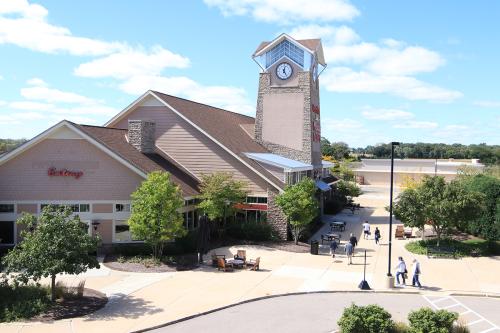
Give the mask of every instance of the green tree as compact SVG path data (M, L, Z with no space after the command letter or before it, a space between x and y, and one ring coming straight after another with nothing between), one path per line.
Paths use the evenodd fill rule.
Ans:
M350 150L349 146L346 143L342 142L332 142L331 145L332 154L331 156L335 158L337 160L341 160L349 158L349 154Z
M43 277L51 277L51 300L56 301L55 287L56 275L61 273L76 274L84 272L90 268L98 268L99 264L96 257L92 255L97 249L99 239L88 235L88 226L80 220L77 215L72 216L72 211L68 208L63 208L49 205L43 209L37 221L36 217L25 213L18 219L17 223L26 225L28 229L20 233L24 240L5 256L3 260L7 273L18 272L17 278L25 284L32 278L36 281Z
M408 320L410 323L410 333L419 333L423 332L428 333L446 333L453 332L453 324L458 318L458 314L454 312L450 312L445 310L440 310L434 311L429 308L421 308L421 309L412 311L408 315Z
M362 194L362 190L361 189L355 182L349 181L340 180L335 184L337 192L346 197L352 198L360 196Z
M235 204L244 202L247 194L245 189L247 184L242 181L234 180L232 173L220 172L202 176L200 187L200 194L198 198L200 202L197 207L207 214L210 220L219 222L223 218L225 226L225 218L234 214Z
M352 161L350 160L343 160L335 163L334 167L331 168L331 170L332 174L341 179L347 181L354 181L355 177L354 173L352 170L351 165Z
M152 247L153 255L155 259L161 258L165 242L185 235L186 231L183 225L183 219L180 210L184 203L180 188L171 182L169 173L159 171L150 173L147 178L132 195L132 212L128 222L132 234L135 238L143 240Z
M469 192L456 182L446 183L443 177L435 176L433 177L425 176L421 184L415 189L404 190L398 197L393 209L397 213L396 217L406 225L419 227L422 220L430 224L436 233L438 246L442 235L447 233L454 228L461 228L471 220L476 218L481 215L483 194L475 192Z
M318 213L318 202L314 197L316 190L315 182L309 178L305 178L300 182L288 187L280 194L276 198L276 204L280 207L290 223L295 244L298 244L298 240L300 235L309 223L315 218Z

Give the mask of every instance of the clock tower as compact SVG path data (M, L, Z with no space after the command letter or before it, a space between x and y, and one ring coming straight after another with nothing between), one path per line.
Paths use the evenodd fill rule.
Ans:
M322 159L320 143L321 138L320 121L319 87L318 76L326 66L324 59L321 41L317 39L296 40L286 34L282 34L271 42L262 42L253 55L253 58L261 68L259 84L255 126L255 140L264 146L273 153L284 157L312 165L315 172L322 171Z

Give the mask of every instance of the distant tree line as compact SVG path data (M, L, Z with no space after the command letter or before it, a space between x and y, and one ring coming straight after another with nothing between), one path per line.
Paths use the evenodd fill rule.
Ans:
M28 141L25 139L0 139L0 154L4 153L13 149L25 142Z
M480 159L481 162L489 165L500 164L500 145L488 145L484 143L467 145L459 144L427 143L422 143L404 143L396 147L395 153L396 157L401 158L446 159L452 158L455 159ZM352 154L355 156L365 158L390 158L391 150L390 142L386 144L370 145L364 148L350 148L345 142L329 142L326 138L322 138L321 143L322 154L333 157L338 160L347 158Z

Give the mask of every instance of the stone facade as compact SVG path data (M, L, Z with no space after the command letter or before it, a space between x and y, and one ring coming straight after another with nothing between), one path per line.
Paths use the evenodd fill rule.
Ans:
M311 93L313 93L311 87L311 73L308 71L302 71L298 73L298 86L271 86L271 73L265 72L260 74L257 106L255 126L255 140L274 153L288 158L301 161L308 164L313 164L312 137L311 110ZM283 94L284 99L288 93L302 93L304 96L302 150L297 150L274 143L262 140L263 116L263 96L271 94Z
M129 143L142 153L153 153L155 149L155 122L146 120L128 120L128 137Z
M276 205L275 198L277 193L268 190L267 209L267 220L268 222L279 237L283 240L287 240L288 236L288 226L287 219L280 207Z

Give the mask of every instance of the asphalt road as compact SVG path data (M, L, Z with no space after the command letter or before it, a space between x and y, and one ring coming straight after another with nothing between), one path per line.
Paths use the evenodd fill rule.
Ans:
M414 294L350 293L319 293L313 294L293 295L273 298L247 303L154 330L149 332L177 332L253 332L333 332L338 329L337 322L344 308L352 303L359 305L377 304L388 310L396 321L406 321L407 314L412 310L422 307L446 308L451 311L460 312L470 325L471 332L500 332L500 299L479 297L459 297L425 296Z

